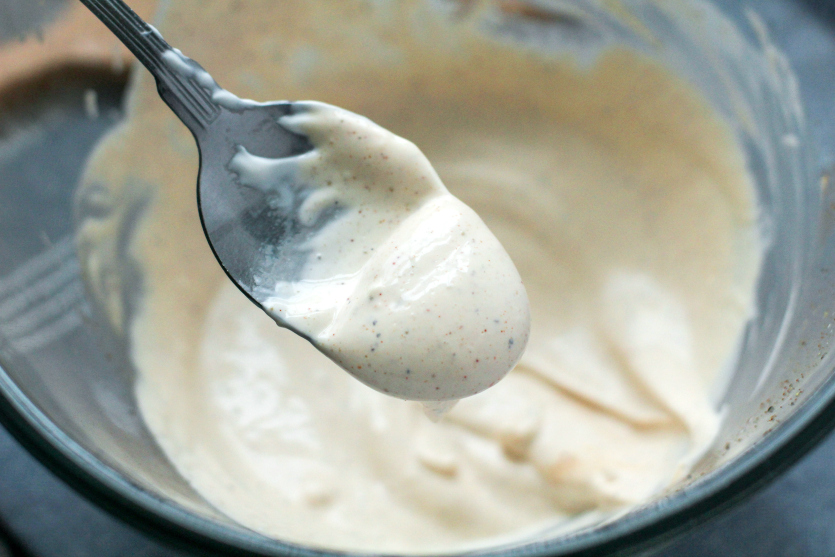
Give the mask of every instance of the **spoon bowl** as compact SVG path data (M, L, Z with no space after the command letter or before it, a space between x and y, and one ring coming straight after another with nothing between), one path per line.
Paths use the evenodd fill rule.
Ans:
M215 121L206 128L193 130L200 154L200 168L197 187L198 207L203 228L212 250L229 278L254 302L263 308L267 293L273 291L276 281L291 281L301 262L299 244L305 240L304 228L298 221L296 209L303 199L304 188L293 182L289 172L286 180L275 189L267 191L241 183L230 162L242 150L257 156L274 159L290 157L311 149L308 139L288 131L277 123L278 118L292 112L293 103L277 102L249 106L239 111L223 108Z

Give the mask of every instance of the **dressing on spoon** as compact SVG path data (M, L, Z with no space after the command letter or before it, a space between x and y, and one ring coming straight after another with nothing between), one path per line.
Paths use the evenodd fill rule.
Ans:
M481 392L505 376L521 357L529 336L530 312L526 292L516 268L503 247L473 210L449 193L426 158L414 144L349 111L318 102L294 103L294 114L279 119L281 125L308 138L316 148L296 157L277 159L258 158L242 149L229 164L242 185L267 190L280 190L289 178L308 186L311 191L298 209L299 219L310 226L328 212L338 213L305 244L309 254L298 281L276 283L275 294L263 303L264 309L311 340L326 355L367 385L394 396L419 401L451 401Z
M414 144L353 113L324 103L308 101L290 103L289 113L277 119L280 126L307 139L315 148L299 155L276 158L256 156L240 145L226 168L237 177L238 186L258 191L277 209L278 221L295 220L295 228L310 231L304 239L296 242L292 259L303 261L291 280L255 274L256 300L281 326L286 326L310 340L320 351L369 387L400 398L426 402L430 417L437 417L459 399L479 393L503 378L521 358L530 333L530 308L522 280L506 251L474 211L448 192L428 160ZM206 89L214 102L233 112L268 106L239 98L218 86L208 73L174 49L162 56L168 66ZM286 267L286 249L278 256L270 244L262 249L265 270Z

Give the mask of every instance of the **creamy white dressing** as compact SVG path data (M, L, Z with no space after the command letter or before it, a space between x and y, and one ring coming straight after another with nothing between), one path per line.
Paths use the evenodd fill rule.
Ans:
M294 114L280 118L279 124L310 139L315 149L300 156L278 159L260 158L241 150L229 164L243 185L273 192L291 179L312 190L298 210L300 222L311 225L321 219L322 212L339 208L328 224L300 248L309 254L297 280L278 283L262 304L272 316L310 339L318 349L365 384L390 395L418 401L452 401L481 392L501 380L520 358L529 337L530 313L524 286L509 256L478 215L447 191L424 154L412 143L351 112L321 103L294 103Z
M126 123L100 146L90 165L81 194L106 190L113 210L92 215L79 226L79 244L89 284L119 324L127 288L126 268L140 267L143 290L128 324L142 416L173 464L206 500L233 519L268 536L322 548L401 553L449 552L523 538L544 530L600 518L649 500L682 478L713 440L721 418L709 396L750 317L761 254L756 231L756 204L743 153L731 130L692 87L646 56L611 46L581 68L570 58L540 55L483 34L479 18L446 17L429 2L257 2L243 10L231 0L172 0L160 25L165 36L201 61L229 88L254 98L314 98L345 107L419 144L450 191L478 213L512 258L531 300L531 338L519 364L495 387L459 402L439 424L428 421L418 405L385 396L355 381L298 336L279 328L227 281L207 247L193 201L197 159L192 140L158 98L149 77L137 76ZM384 241L408 242L410 215ZM363 272L384 268L393 251L386 257L368 260ZM415 214L432 207L441 195L428 197ZM330 317L310 330L326 331ZM136 207L148 207L138 222Z
M307 192L295 218L305 227L327 219L325 227L297 248L305 262L294 281L276 281L271 277L255 277L256 283L269 284L272 291L258 293L262 307L280 324L301 334L346 371L370 387L399 398L426 402L430 417L437 418L457 400L481 392L502 379L520 359L529 338L530 312L526 292L512 260L477 214L447 191L431 164L415 145L357 114L322 102L293 102L293 112L278 119L279 125L307 138L315 148L301 155L272 159L249 154L242 146L227 165L240 184L279 197L290 182ZM209 90L215 103L237 112L259 105L255 101L241 99L223 88L206 72L175 49L162 55L169 67Z

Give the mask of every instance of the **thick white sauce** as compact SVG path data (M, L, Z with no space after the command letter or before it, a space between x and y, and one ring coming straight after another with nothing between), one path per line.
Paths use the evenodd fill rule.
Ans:
M191 137L158 98L149 77L139 74L131 97L128 121L97 149L80 195L97 199L100 209L79 225L79 245L90 286L129 335L138 375L137 395L145 421L177 469L217 509L250 528L281 539L325 548L410 553L448 551L520 537L577 517L602 516L646 501L683 477L713 439L721 417L710 398L751 313L760 257L754 196L743 154L731 131L694 89L652 60L614 46L579 68L570 57L544 56L488 37L464 14L448 19L426 2L368 3L358 1L248 2L244 9L232 0L172 0L158 25L166 38L202 63L229 89L251 98L315 98L360 113L420 146L452 193L477 212L512 257L531 299L531 338L519 364L495 387L459 402L439 424L428 421L419 405L384 396L354 380L298 336L283 330L239 293L218 268L202 234L193 197L198 158ZM141 298L128 278L130 269L140 269Z
M278 119L278 124L310 140L313 150L297 156L272 159L253 155L241 146L231 161L223 161L241 186L256 189L279 200L287 197L290 183L306 195L293 218L308 228L325 221L324 226L295 249L304 262L295 280L277 282L271 277L255 277L256 283L271 285L256 298L276 321L302 335L344 369L370 387L401 399L431 402L426 408L434 419L460 399L483 391L504 377L520 359L529 338L530 313L526 292L513 262L477 214L447 191L431 164L415 145L361 116L325 103L310 101L293 103L292 113ZM210 91L215 102L235 112L258 106L220 87L209 73L189 61L177 48L164 54L165 63Z
M263 305L271 315L309 338L320 350L362 382L382 392L405 399L424 401L451 401L481 392L502 379L521 357L529 337L530 313L526 293L519 274L501 244L472 210L449 193L426 158L414 144L349 111L321 103L295 103L296 113L280 118L279 124L310 139L315 149L300 156L282 159L264 159L241 150L229 164L243 185L267 191L282 187L286 180L295 180L312 190L298 210L298 219L309 226L320 220L323 212L338 206L340 213L300 248L309 253L298 280L278 283Z

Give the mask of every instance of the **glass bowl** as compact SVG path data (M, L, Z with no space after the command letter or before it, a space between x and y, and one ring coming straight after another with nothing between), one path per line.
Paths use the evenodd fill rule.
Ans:
M746 151L762 207L761 228L768 245L758 292L758 311L742 340L728 388L717 390L716 404L726 410L720 438L687 479L661 497L610 521L565 535L549 534L476 553L527 556L636 553L663 544L745 497L794 463L835 426L835 356L830 352L835 316L835 285L828 262L835 261L835 202L828 171L835 158L835 116L830 109L829 90L835 82L835 11L824 4L777 0L761 0L754 5L761 18L736 1L715 2L737 29L703 27L717 35L683 32L678 20L648 0L629 6L660 37L677 45L657 55L673 64L678 57L704 57L703 72L690 75L720 112L739 124L740 115L732 93L742 94L761 129L753 132L738 124L737 132ZM121 518L169 542L206 552L263 555L334 555L262 537L219 514L184 481L161 452L139 416L133 393L133 370L123 338L114 333L85 290L74 245L74 192L84 160L98 138L117 121L126 76L79 64L0 91L1 172L6 184L0 191L0 420L25 447L70 485ZM636 48L651 49L613 19L609 24ZM20 0L5 1L9 13L22 13ZM591 10L599 3L578 0L573 4ZM708 71L719 58L726 73ZM58 2L47 2L43 7L51 17ZM38 19L28 11L21 26ZM526 37L513 29L503 28L509 35ZM749 71L753 63L761 64L760 73Z

